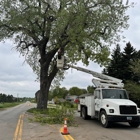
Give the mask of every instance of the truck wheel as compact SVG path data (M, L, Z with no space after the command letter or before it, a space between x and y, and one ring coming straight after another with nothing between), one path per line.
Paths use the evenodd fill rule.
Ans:
M108 121L107 116L105 111L101 111L100 116L100 121L102 125L102 126L106 128L110 126L110 122Z
M131 127L135 127L135 128L139 127L140 123L138 122L129 122L129 124Z
M87 111L86 107L82 107L82 113L81 111L82 118L86 120L87 118Z

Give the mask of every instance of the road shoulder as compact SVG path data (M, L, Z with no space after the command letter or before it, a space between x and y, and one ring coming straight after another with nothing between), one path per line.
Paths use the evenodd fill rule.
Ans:
M61 125L57 125L59 124L54 125L53 123L53 125L45 124L41 125L40 123L32 122L29 121L29 118L32 118L32 115L27 113L25 113L24 117L23 121L24 120L23 128L22 139L23 140L46 140L47 137L47 140L63 140L62 136L61 135L59 129L63 126Z

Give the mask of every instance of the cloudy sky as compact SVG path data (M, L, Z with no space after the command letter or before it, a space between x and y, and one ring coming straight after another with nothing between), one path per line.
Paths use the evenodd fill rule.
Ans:
M6 39L5 43L1 42L0 45L0 93L11 94L16 97L18 96L21 97L34 97L35 92L39 89L39 83L35 82L36 78L36 76L28 65L29 64L24 63L24 59L19 53L14 50L12 50L13 46L13 43L7 40ZM126 38L126 42L130 41L134 48L135 48L140 51L140 4L140 0L130 0L130 2L133 1L137 3L134 8L129 9L127 12L130 16L130 18L129 22L130 26L128 30L125 30L123 34ZM68 89L71 87L76 86L80 88L85 88L89 85L92 85L92 76L88 74L82 72L78 72L78 71L73 69L69 69L67 72L65 79L62 83L61 81L61 87L65 87ZM101 72L103 68L102 68L97 64L91 62L89 66L87 68L94 71L99 72ZM122 49L124 48L126 43L121 43ZM84 67L80 62L78 65Z

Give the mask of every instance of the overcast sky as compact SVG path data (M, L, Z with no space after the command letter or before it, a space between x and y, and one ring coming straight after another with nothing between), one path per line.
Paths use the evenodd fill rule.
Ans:
M5 43L0 42L0 93L11 94L16 97L18 96L21 97L34 97L35 92L39 89L39 83L35 82L36 78L36 76L33 72L29 65L25 63L23 65L24 59L19 53L14 50L12 50L14 44L7 40L6 39ZM130 18L129 22L130 26L128 30L125 30L123 34L126 38L126 42L130 42L135 49L140 50L140 0L130 0L130 2L133 1L137 3L134 8L130 8L127 12L130 16ZM76 71L78 70L70 69L67 73L65 77L66 79L62 82L61 83L61 87L65 87L68 89L71 87L76 86L80 88L85 88L89 85L92 85L92 76L88 74L81 72ZM89 66L87 68L94 71L99 72L100 72L104 69L99 66L100 65L91 62ZM123 51L123 47L125 47L126 43L120 43ZM84 67L81 63L77 65Z

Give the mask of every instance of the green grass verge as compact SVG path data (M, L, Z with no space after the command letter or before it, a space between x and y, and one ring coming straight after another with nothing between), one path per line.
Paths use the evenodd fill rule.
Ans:
M67 118L68 120L68 125L71 126L76 126L75 122L74 121L74 110L76 109L72 108L68 108L64 106L57 106L54 108L43 109L39 109L33 108L28 110L27 112L33 113L34 114L32 118L29 118L29 121L34 122L40 122L42 124L46 123L49 124L63 124L64 122L64 118Z
M21 102L17 103L19 102L15 102L13 103L0 103L0 110L2 110L6 108L13 107L18 105L22 103Z

